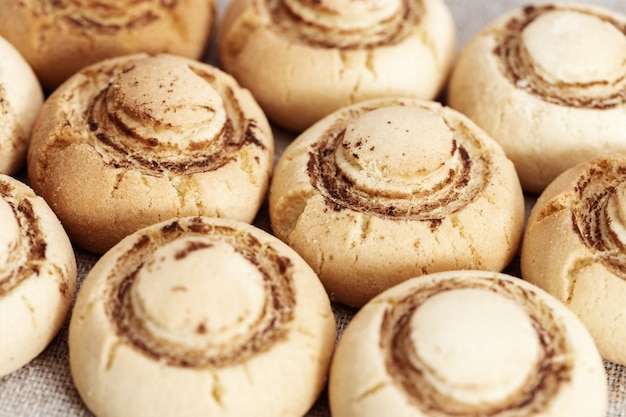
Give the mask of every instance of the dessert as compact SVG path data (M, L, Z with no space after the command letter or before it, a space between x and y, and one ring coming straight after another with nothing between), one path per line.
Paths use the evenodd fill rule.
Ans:
M315 124L291 143L280 157L270 186L269 213L273 232L297 251L314 268L333 300L358 307L385 289L411 277L449 269L477 269L500 270L506 267L516 252L522 233L524 217L524 198L513 164L506 157L500 146L463 115L438 103L413 99L388 98L364 102L338 110Z
M245 87L251 90L272 122L293 131L300 132L324 116L341 107L374 98L396 96L432 99L439 93L447 78L456 47L455 24L445 2L440 0L385 0L370 2L355 0L234 0L228 6L218 37L220 64Z
M19 52L8 41L0 37L0 83L0 174L13 175L24 165L32 127L43 100L43 92L38 80L30 67Z
M265 116L250 93L239 86L233 78L211 65L171 55L137 54L103 61L81 70L51 95L43 106L34 129L28 156L28 175L35 191L46 199L65 226L74 243L92 252L103 253L124 237L142 227L174 217L189 215L206 215L252 222L266 193L273 164L274 146L272 132Z
M626 132L622 127L626 122L626 20L623 15L604 8L577 4L560 3L536 5L515 9L492 22L463 48L451 76L448 94L448 104L471 118L499 143L514 163L525 191L538 194L559 174L568 168L589 158L607 153L626 150Z
M520 256L521 273L524 279L543 288L575 312L593 336L600 352L605 359L622 365L626 365L626 323L624 298L626 294L626 172L626 154L620 153L590 159L567 170L551 183L540 196L529 217Z
M71 317L69 332L69 357L73 380L87 407L98 417L133 416L264 416L271 417L304 415L324 388L335 342L336 326L328 297L315 274L297 254L273 236L248 224L227 219L192 217L174 219L145 228L127 237L101 257L84 281Z
M606 375L602 360L587 330L571 311L544 291L518 278L503 274L483 271L447 271L408 280L384 292L372 300L357 313L344 332L332 362L329 384L330 409L334 417L364 417L385 415L427 417L478 416L605 417L608 400Z
M60 330L69 313L76 289L77 269L74 253L67 236L57 218L43 199L39 197L25 184L7 175L0 173L0 377L8 374L24 366L44 350Z
M72 1L24 1L0 0L0 34L13 43L31 65L47 91L51 91L76 72L86 66L108 58L134 53L169 53L197 59L203 55L209 40L216 16L216 6L214 0L136 0L131 2L115 0L91 1L84 0Z

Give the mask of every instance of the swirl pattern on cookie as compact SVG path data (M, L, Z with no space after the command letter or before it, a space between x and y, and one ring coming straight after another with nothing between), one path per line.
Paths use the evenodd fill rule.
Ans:
M592 257L600 262L614 274L622 279L626 279L626 167L611 160L606 160L590 166L579 179L575 188L575 197L572 201L571 212L574 230L584 244L593 253Z
M65 322L73 302L76 289L77 268L73 249L63 228L46 202L24 183L7 175L0 174L0 331L0 377L9 374L25 365L40 354L54 338Z
M42 263L46 258L46 252L47 244L39 223L39 219L30 200L24 197L36 197L32 194L28 196L20 196L14 186L0 177L0 218L5 219L13 219L13 221L3 222L0 237L0 266L0 296L7 294L25 280L38 273Z
M33 13L55 13L59 22L64 22L69 26L91 32L100 32L112 34L123 29L138 29L166 16L174 9L178 7L178 0L140 0L132 2L113 0L100 1L96 3L86 0L62 0L53 2L41 1L35 2L36 8L33 8Z
M351 112L349 119L341 119L320 135L321 139L309 156L308 171L313 185L335 210L349 209L385 217L436 222L476 200L490 180L490 156L481 151L481 142L462 121L444 115L440 118L429 110L399 104L379 109L365 107ZM394 145L389 147L390 135L394 137ZM390 130L375 129L382 126Z
M407 278L452 268L500 270L509 262L519 242L523 225L523 195L513 165L494 141L463 115L438 103L421 100L391 98L367 101L341 109L321 120L302 134L286 148L276 166L269 193L270 220L273 232L297 251L316 270L332 299L358 307L383 290Z
M426 415L440 417L447 416L513 416L517 417L532 416L547 406L559 393L560 385L568 382L572 377L572 363L566 359L572 355L562 324L556 320L552 312L533 291L516 285L510 281L478 277L474 279L449 279L413 292L395 303L385 311L381 329L381 348L384 352L386 365L392 380L402 388L410 402ZM529 353L518 360L529 368L511 373L515 377L505 382L503 378L495 392L481 392L477 387L482 386L497 387L489 384L490 376L483 374L483 380L475 376L474 385L465 380L461 372L447 372L436 367L438 352L432 352L419 344L428 344L419 334L420 309L430 300L445 296L448 291L462 291L464 302L469 302L475 297L492 297L493 304L506 310L511 303L520 306L526 316L514 317L524 321L510 320L510 326L533 330L532 335L525 334L527 339L517 343L528 343ZM490 365L496 367L500 364L496 362ZM502 296L505 300L498 300Z
M343 0L339 1L325 0L321 1L303 0L264 0L257 3L257 7L265 12L272 23L273 28L283 36L295 41L318 47L347 49L368 48L393 44L401 41L412 33L419 24L424 11L423 0L381 0L373 2L365 2L357 0Z
M28 173L34 190L49 202L77 245L97 253L103 253L124 237L142 227L175 217L202 215L231 218L251 223L262 203L273 167L274 145L272 131L264 114L248 90L243 89L231 76L208 64L174 55L134 54L103 61L83 69L60 87L47 100L38 116L39 121L32 135L28 161Z
M255 136L256 121L247 119L233 95L231 86L215 82L216 75L190 62L182 63L168 56L159 56L149 59L132 61L112 66L94 74L99 79L100 87L88 98L87 119L71 121L72 125L82 125L89 129L94 145L108 164L117 167L130 167L152 175L183 172L190 173L215 170L228 163L243 146L251 145L265 149L266 145ZM154 85L165 91L164 95L154 94ZM110 76L113 81L105 83L102 71ZM75 96L76 103L86 99Z
M511 275L481 270L449 270L409 279L379 294L359 310L343 333L334 356L329 381L329 399L332 415L338 417L366 417L379 415L381 410L395 415L429 417L528 417L567 415L581 417L600 417L606 414L608 400L606 375L601 357L587 329L567 307L541 289Z
M526 6L519 14L507 21L505 32L497 37L497 45L492 52L499 58L502 72L512 84L548 102L564 106L594 109L604 109L624 105L626 99L626 23L597 10L583 9L565 5ZM580 27L585 27L584 36L580 35Z
M312 269L287 246L270 234L247 223L211 217L193 216L172 219L146 227L126 237L100 258L85 279L74 308L69 328L69 356L73 379L80 395L94 415L150 417L154 415L154 401L160 401L158 414L200 416L236 417L250 415L265 417L280 415L305 415L324 387L336 339L336 325L328 296ZM136 388L127 390L127 381L132 381Z
M171 366L197 368L217 368L243 363L250 357L264 352L285 335L288 324L293 318L295 302L291 261L276 252L273 247L262 243L251 234L226 226L210 224L199 219L192 219L188 222L175 221L139 236L132 248L119 257L108 278L108 293L105 309L119 336L142 354ZM195 303L197 297L203 297L205 302ZM227 308L224 304L224 298L230 300ZM232 299L239 299L239 303L232 305ZM176 271L185 271L182 278Z
M524 279L546 290L570 308L589 329L601 354L606 360L620 364L626 364L626 342L624 306L620 301L626 292L626 154L617 152L589 159L570 168L557 177L539 197L529 215L520 252L520 271Z

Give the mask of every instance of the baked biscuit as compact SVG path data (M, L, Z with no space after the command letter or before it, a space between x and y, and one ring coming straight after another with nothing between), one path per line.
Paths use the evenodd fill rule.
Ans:
M33 68L46 90L51 91L72 75L84 67L108 58L134 53L169 53L199 60L208 45L216 16L216 6L214 0L178 0L90 1L86 0L66 1L24 1L0 0L0 35L5 37L16 46Z
M481 271L449 271L408 280L378 296L359 311L343 333L332 363L329 384L330 408L334 417L364 417L385 415L424 417L480 416L571 417L605 417L608 404L607 378L602 360L588 332L572 312L548 294L524 281L504 274Z
M82 70L51 95L42 108L32 136L28 159L28 174L36 192L46 199L65 226L71 239L80 246L92 252L103 253L125 236L145 226L174 217L188 215L206 215L252 222L263 200L268 187L274 156L274 143L271 129L262 111L247 90L242 89L231 76L208 64L170 55L149 56L140 54L106 60Z
M492 22L463 48L452 72L448 93L448 104L471 118L501 145L515 165L525 191L538 194L560 173L579 162L604 153L626 150L626 130L622 128L626 123L626 17L610 10L578 4L557 3L532 6L516 9Z
M287 417L304 415L324 388L335 342L336 326L328 297L315 274L298 255L272 235L248 224L225 219L195 217L175 219L143 229L124 239L101 258L87 276L77 298L69 329L69 360L74 383L88 408L98 417L219 416Z
M68 238L57 218L43 199L35 195L27 185L9 176L0 173L0 376L13 372L28 363L42 352L52 340L65 322L75 295L77 275L76 259Z
M603 357L612 362L626 365L626 288L626 154L615 154L610 156L598 157L574 166L563 173L546 188L531 211L521 250L521 272L523 278L543 288L573 310L590 330Z
M499 145L463 115L436 102L390 98L364 102L338 110L312 126L288 146L278 161L270 188L269 211L272 231L299 253L319 275L332 299L353 306L360 306L385 289L413 276L450 269L477 269L500 270L506 267L516 252L523 228L524 214L524 198L513 165L506 157Z
M0 95L0 174L14 174L24 165L32 127L43 101L43 93L38 80L28 64L17 50L8 42L4 38L0 37Z
M431 100L438 94L447 78L456 48L456 28L451 14L443 0L385 0L370 2L355 0L234 0L228 6L218 37L219 55L222 66L245 87L251 90L272 122L293 131L300 132L324 116L341 107L369 99L393 96L404 96Z

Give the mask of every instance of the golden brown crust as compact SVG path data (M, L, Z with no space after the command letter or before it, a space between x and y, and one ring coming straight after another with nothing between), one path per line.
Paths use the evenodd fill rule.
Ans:
M198 214L232 218L248 222L253 220L267 189L273 161L274 145L271 130L264 115L250 94L225 73L207 64L170 55L135 55L106 61L84 69L61 87L48 99L39 116L29 152L29 176L35 190L47 199L76 243L92 251L102 253L126 235L144 226L177 216Z
M0 6L3 12L0 18L0 35L4 36L18 48L32 66L46 89L51 91L81 68L107 58L140 52L155 53L171 53L199 60L204 52L213 28L216 15L215 1L209 0L144 0L129 2L48 1L32 0L18 2L2 0Z

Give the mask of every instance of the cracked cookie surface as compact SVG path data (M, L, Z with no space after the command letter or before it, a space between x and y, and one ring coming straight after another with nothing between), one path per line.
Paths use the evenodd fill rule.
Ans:
M33 186L49 203L64 224L74 242L90 251L102 253L123 237L144 226L174 217L186 215L208 215L252 222L267 190L274 154L273 135L264 114L248 91L241 88L234 79L213 66L173 55L133 55L101 62L83 70L57 90L46 102L39 116L29 152L28 173Z
M219 35L219 52L221 63L242 85L251 90L273 123L293 131L300 132L324 116L337 109L364 100L382 97L403 96L432 100L442 88L451 66L456 46L456 37L454 21L444 2L437 0L385 0L373 2L364 2L356 0L237 0L229 4Z
M625 324L623 299L626 295L626 196L626 155L620 153L609 156L594 158L570 168L549 185L537 201L529 217L521 250L520 266L523 278L545 289L573 310L590 330L604 358L617 363L626 364L626 333L622 330Z
M269 207L272 230L305 258L320 276L332 298L346 304L358 306L390 286L410 277L447 269L478 269L501 270L509 263L515 253L521 236L524 216L524 201L519 181L512 165L497 144L460 113L434 102L405 99L379 99L343 108L318 122L292 142L279 158L270 188Z

